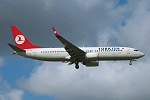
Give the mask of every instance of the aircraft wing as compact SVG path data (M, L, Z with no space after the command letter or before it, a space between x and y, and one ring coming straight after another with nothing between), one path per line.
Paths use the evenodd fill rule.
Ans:
M64 47L67 52L68 52L72 59L79 60L85 59L85 52L71 43L62 37L58 34L54 27L52 27L55 35L62 43L65 47Z

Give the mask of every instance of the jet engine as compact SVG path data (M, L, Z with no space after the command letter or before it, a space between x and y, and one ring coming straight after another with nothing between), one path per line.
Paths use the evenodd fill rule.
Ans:
M97 60L98 56L99 56L98 53L86 53L85 58L88 60Z
M85 62L82 64L88 66L86 67L98 66L99 66L99 61L91 61L87 62Z

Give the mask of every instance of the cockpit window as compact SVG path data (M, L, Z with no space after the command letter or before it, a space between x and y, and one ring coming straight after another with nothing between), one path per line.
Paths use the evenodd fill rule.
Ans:
M137 51L139 50L135 50L133 51Z

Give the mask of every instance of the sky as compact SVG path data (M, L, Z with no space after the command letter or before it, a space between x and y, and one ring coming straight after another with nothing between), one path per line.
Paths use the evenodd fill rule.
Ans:
M150 47L150 27L150 0L62 0L0 0L0 99L3 100L70 100L139 100L150 100L150 86L149 88L150 80L150 53L149 55ZM12 25L16 25L33 44L44 47L63 47L60 41L54 36L52 27L55 27L58 33L73 44L80 47L85 46L85 47L100 46L112 46L133 47L145 53L144 57L139 59L130 66L129 65L129 61L100 61L100 65L97 67L90 68L80 64L80 70L75 70L74 65L68 66L67 63L39 61L21 57L22 56L13 55L13 50L6 44L9 43L15 44L10 27Z

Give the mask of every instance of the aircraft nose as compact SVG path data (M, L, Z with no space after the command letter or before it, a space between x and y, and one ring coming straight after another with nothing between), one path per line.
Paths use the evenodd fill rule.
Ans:
M140 53L141 57L145 56L145 54L141 52Z

